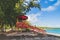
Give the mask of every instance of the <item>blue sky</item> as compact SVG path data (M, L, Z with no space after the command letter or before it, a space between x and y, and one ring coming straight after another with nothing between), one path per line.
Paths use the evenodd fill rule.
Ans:
M27 22L28 21L33 25L39 26L52 27L57 27L58 28L59 27L60 29L60 0L38 0L38 1L41 6L41 10L40 10L37 8L32 8L30 12L28 13L27 14L28 18Z

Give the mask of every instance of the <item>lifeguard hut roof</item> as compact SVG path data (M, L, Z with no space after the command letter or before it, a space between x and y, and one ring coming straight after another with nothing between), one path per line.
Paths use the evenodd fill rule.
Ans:
M19 19L24 20L28 19L28 17L24 15L20 15L16 17Z

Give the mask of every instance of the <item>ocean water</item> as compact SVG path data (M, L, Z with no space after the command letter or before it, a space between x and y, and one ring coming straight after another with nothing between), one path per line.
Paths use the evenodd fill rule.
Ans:
M46 32L51 33L60 34L60 29L47 29Z

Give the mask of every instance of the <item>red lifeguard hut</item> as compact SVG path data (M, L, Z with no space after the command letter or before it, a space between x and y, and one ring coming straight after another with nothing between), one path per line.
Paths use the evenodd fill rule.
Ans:
M25 20L29 19L28 18L28 17L24 15L21 15L17 17L18 19L23 20L23 21L21 22L17 22L16 25L17 28L22 28L22 29L26 28L24 29L30 28L32 31L44 34L46 34L45 30L41 29L38 28L30 25L24 22L22 22Z

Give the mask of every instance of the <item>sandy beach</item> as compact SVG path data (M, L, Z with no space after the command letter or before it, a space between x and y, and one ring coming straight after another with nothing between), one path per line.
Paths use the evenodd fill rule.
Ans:
M25 33L27 34L24 33L17 33L19 34L15 33L11 33L13 34L8 34L7 36L2 34L0 34L0 40L60 40L60 35L58 34L51 33L47 33L46 36L42 36L41 34L36 35L38 34L29 33ZM26 35L22 35L24 34L25 34ZM30 36L30 34L31 34L31 35ZM13 35L14 35L14 36L13 37ZM34 35L35 35L35 36L34 37Z

